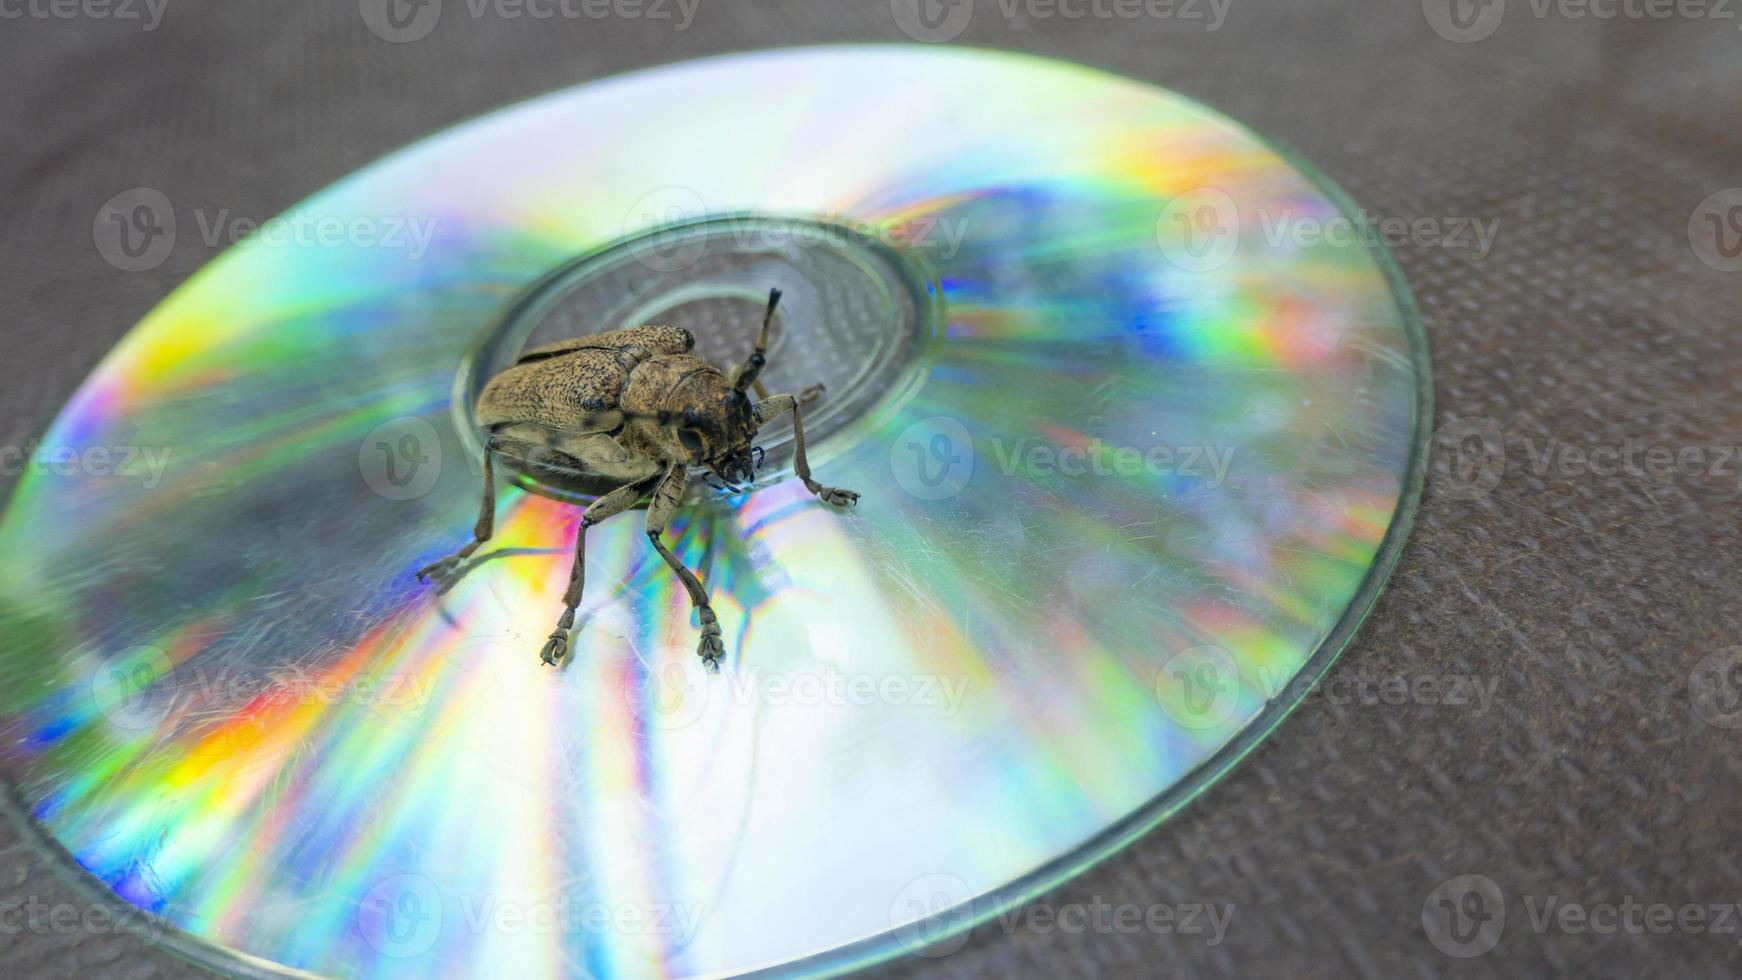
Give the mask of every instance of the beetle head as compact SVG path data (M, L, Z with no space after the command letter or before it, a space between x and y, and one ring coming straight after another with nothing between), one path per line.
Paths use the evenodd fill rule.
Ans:
M754 478L752 444L756 431L752 406L746 394L723 382L718 387L708 391L672 418L675 435L688 461L693 465L706 465L720 479L728 484L748 483Z

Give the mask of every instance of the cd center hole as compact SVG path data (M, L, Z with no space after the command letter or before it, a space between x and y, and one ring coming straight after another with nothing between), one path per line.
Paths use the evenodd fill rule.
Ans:
M529 347L630 326L655 323L686 328L696 337L696 354L726 372L738 366L753 348L771 287L785 294L771 330L768 363L760 379L770 393L796 393L820 383L825 393L805 410L806 444L818 447L893 392L918 355L921 329L929 325L928 292L909 261L890 248L811 220L746 215L715 218L660 228L607 247L561 267L518 296L463 370L456 407L460 428L481 446L482 436L471 423L472 407L484 384ZM790 454L790 422L770 423L759 442L766 450L769 473L785 466ZM576 492L541 478L545 489L572 496ZM799 223L812 226L812 234L791 234Z

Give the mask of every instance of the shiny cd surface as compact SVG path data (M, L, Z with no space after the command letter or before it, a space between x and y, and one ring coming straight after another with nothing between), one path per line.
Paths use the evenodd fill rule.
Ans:
M393 155L311 198L213 262L155 309L100 366L44 437L0 524L1 757L16 805L107 900L139 907L165 943L222 970L343 976L680 976L840 969L935 943L1109 853L1186 801L1276 725L1349 640L1394 562L1418 494L1429 381L1425 345L1403 282L1330 184L1236 123L1173 93L1077 65L963 48L832 47L745 54L663 67L584 85L483 117ZM690 602L630 511L589 531L586 591L569 661L550 669L537 656L560 611L586 487L500 474L495 538L445 595L413 573L467 541L480 501L479 437L468 419L482 382L529 343L645 322L689 325L703 354L729 368L747 351L769 287L786 291L764 379L775 392L827 386L804 419L817 478L864 495L851 511L822 505L791 474L791 425L770 426L756 484L735 495L696 482L664 541L707 585L725 632L723 671L702 670Z

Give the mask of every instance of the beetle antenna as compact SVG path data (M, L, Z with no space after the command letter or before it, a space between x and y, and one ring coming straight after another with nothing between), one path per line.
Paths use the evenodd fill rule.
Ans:
M770 291L768 304L757 341L754 349L738 372L734 384L736 390L743 392L755 383L766 363L766 351L771 323L782 296L781 290L775 288Z

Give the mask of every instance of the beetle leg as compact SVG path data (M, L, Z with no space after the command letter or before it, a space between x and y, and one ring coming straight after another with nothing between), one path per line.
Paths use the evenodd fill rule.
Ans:
M845 507L855 504L861 498L857 492L823 485L813 479L808 462L802 425L802 412L795 397L791 395L778 395L757 405L754 419L759 427L789 411L793 416L794 440L794 465L795 473L810 491L824 501L834 506Z
M650 481L644 480L622 486L593 501L585 510L576 535L574 563L564 598L565 608L556 628L550 636L541 653L541 661L548 665L555 665L566 655L577 609L584 591L586 534L589 528L631 507L645 491Z
M706 591L696 576L665 547L661 538L677 508L687 481L687 467L681 464L673 464L662 478L654 492L647 512L646 533L652 545L684 585L698 614L702 635L697 651L711 671L717 671L724 654L722 632Z
M417 571L417 579L421 582L433 578L445 586L462 563L493 535L495 496L493 457L502 447L498 439L493 436L485 444L483 463L483 496L479 516L475 524L472 540L460 550Z

